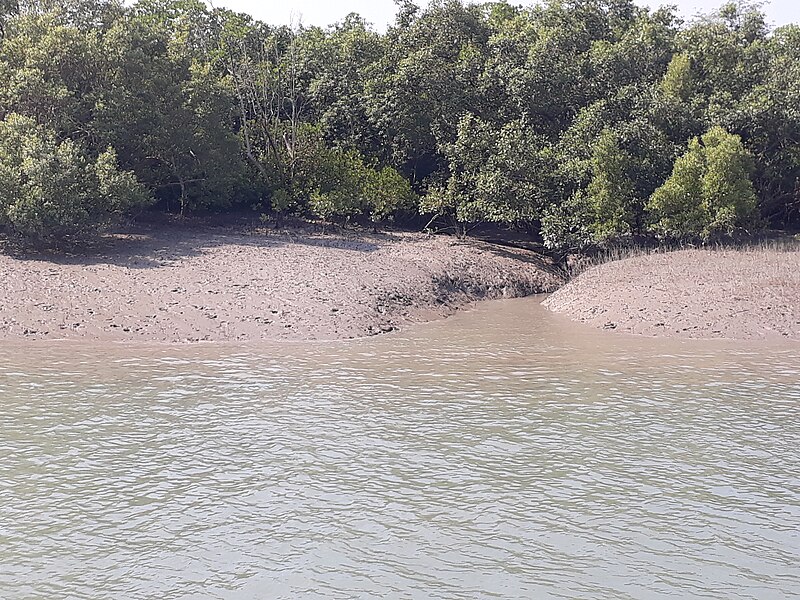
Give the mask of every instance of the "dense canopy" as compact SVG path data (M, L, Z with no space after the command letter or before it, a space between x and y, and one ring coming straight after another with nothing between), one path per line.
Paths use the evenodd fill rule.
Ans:
M683 24L671 9L651 11L626 0L550 0L525 8L499 1L468 5L458 0L434 0L424 11L408 0L399 0L396 23L381 35L354 14L329 27L274 27L197 0L140 0L128 6L117 0L0 0L0 226L10 233L40 239L78 235L151 205L171 211L253 209L269 214L337 219L351 217L465 229L487 222L534 231L552 248L568 248L633 236L704 239L750 232L761 226L786 227L800 223L800 25L770 30L760 10L744 3L727 3L712 15Z

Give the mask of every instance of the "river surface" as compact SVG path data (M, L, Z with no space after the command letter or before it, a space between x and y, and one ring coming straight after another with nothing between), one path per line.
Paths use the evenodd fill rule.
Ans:
M536 299L485 304L453 318L370 340L274 346L80 346L55 343L0 347L0 599L9 600L389 598L440 599L654 598L800 598L800 345L776 347L714 342L652 340L590 330L540 308Z

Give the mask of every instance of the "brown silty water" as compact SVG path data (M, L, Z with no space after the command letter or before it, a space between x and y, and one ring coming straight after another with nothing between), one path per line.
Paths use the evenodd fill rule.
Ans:
M320 344L155 346L32 344L0 347L0 504L0 597L5 599L238 598L790 598L800 591L800 422L800 346L644 339L595 331L543 310L535 299L484 304L456 317L380 338Z

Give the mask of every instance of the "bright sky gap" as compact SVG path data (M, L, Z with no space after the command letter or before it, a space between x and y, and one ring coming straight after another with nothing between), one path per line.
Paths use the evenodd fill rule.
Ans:
M214 6L227 8L240 12L248 13L260 20L274 24L284 24L300 22L306 25L326 26L342 20L346 15L353 12L358 13L379 30L384 30L388 24L392 22L397 8L393 0L340 0L335 2L315 0L295 0L279 2L265 2L261 0L213 0ZM779 26L791 23L800 23L800 2L796 0L774 0L764 3L763 9L770 25ZM639 0L638 3L654 8L664 5L675 5L684 19L690 19L695 15L708 13L723 4L723 0ZM427 0L418 0L419 5L427 5Z

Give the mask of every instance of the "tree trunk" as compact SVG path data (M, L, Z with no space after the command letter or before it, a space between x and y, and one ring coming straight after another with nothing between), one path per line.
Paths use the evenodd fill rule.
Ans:
M183 218L185 215L187 206L186 185L184 180L181 177L179 181L181 193L180 198L180 216Z

